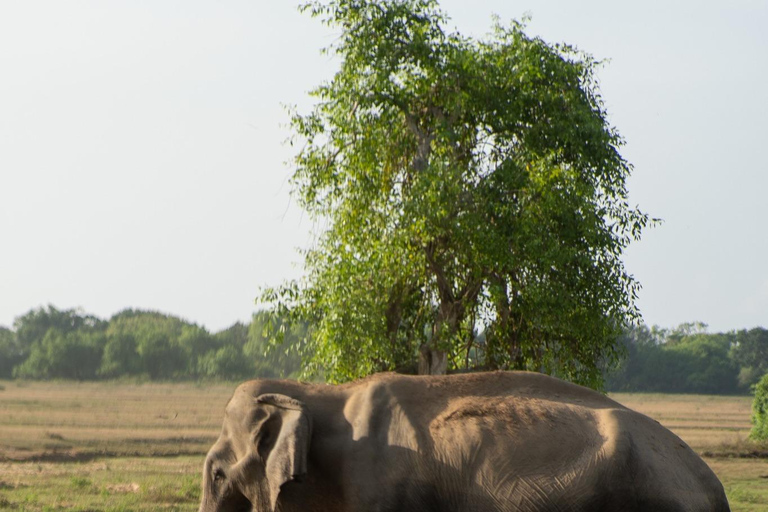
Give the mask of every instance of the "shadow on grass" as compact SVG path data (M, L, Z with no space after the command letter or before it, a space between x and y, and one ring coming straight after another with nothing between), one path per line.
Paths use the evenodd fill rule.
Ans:
M734 443L724 443L714 448L701 452L700 455L704 457L717 458L733 458L756 459L768 459L768 442L764 441L758 442L747 439L748 440L740 440Z
M203 456L208 452L205 450L177 450L172 452L150 453L138 451L134 452L122 450L118 451L107 451L99 450L97 451L61 451L23 454L23 456L11 457L4 455L0 455L0 462L43 462L66 463L77 463L90 462L97 459L108 458L134 457L139 458L170 458L182 456Z

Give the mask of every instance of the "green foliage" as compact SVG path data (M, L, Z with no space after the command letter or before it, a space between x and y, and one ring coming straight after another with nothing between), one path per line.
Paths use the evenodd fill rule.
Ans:
M623 349L624 357L622 361L606 370L606 389L613 391L657 391L656 386L665 381L659 379L659 375L665 375L669 373L665 366L659 345L664 341L658 330L649 329L646 325L642 324L626 330L619 339L619 343Z
M21 349L17 342L15 334L13 331L5 327L0 327L0 379L7 379L12 377L13 368L24 360Z
M112 318L108 329L109 343L114 345L115 355L125 357L123 365L110 358L102 368L102 374L107 375L111 372L122 370L129 373L134 370L147 375L152 379L170 379L187 372L188 367L183 348L180 342L185 327L196 327L187 324L181 319L156 312L127 310L116 315Z
M250 358L244 354L244 348L249 339L249 325L238 322L227 329L216 333L209 344L209 350L198 358L198 373L200 377L221 378L245 378L259 376L259 372L253 369L259 365L258 359Z
M101 360L105 339L104 334L100 332L89 332L81 330L77 330L64 333L56 328L49 328L42 340L33 344L30 354L24 362L14 370L14 377L41 379L60 378L81 380L92 379L96 376Z
M138 341L137 346L137 351L143 368L151 379L170 379L182 372L185 365L182 350L167 333L161 332L150 332L141 337Z
M249 340L249 325L238 322L224 330L219 332L214 335L215 344L218 346L230 345L242 348ZM254 319L258 316L258 312L254 317Z
M287 330L286 344L279 348L268 344L263 335L269 314L256 313L251 324L238 323L213 335L205 329L176 317L157 312L127 309L104 321L76 310L60 311L52 306L33 310L15 320L16 331L0 327L0 378L59 379L89 380L130 376L159 380L170 380L204 378L236 380L258 377L285 377L298 375L301 359L296 347L306 328L296 324Z
M110 322L110 325L107 330L107 341L105 346L101 364L98 374L103 377L115 377L122 376L137 375L141 373L141 363L136 348L136 340L134 335L130 331Z
M197 376L198 360L206 354L211 348L217 345L215 338L206 330L198 326L186 325L182 327L181 333L178 339L178 344L183 354L183 357L186 362L186 367L183 371L184 375ZM222 377L227 374L218 376Z
M677 382L676 391L712 394L723 394L734 393L738 391L736 375L738 370L729 358L730 340L727 335L715 335L697 334L683 338L677 343L664 348L671 354L677 355L678 365L676 371Z
M707 334L705 324L694 324L684 324L672 330L650 329L644 325L627 330L620 340L625 349L626 359L613 371L608 373L606 389L618 391L672 392L708 394L733 394L743 392L744 388L738 382L739 366L731 357L735 333Z
M744 387L748 387L756 383L764 375L768 372L768 329L758 327L750 330L743 330L737 331L734 335L735 339L731 351L731 356L733 360L741 369L739 375L739 384Z
M199 375L207 377L236 379L251 375L251 368L247 361L243 356L242 350L235 346L231 345L226 345L216 350L211 350L201 357L198 363L198 367Z
M89 479L85 477L79 476L72 476L70 479L70 485L73 490L77 492L93 492L95 489L93 482Z
M243 354L247 360L254 362L255 374L260 377L269 378L276 378L297 377L301 370L301 340L306 337L306 326L302 324L289 325L280 318L274 318L266 312L259 312L254 315L247 334L248 341L243 347ZM265 334L270 329L282 333L282 341L279 345L271 344Z
M608 123L594 76L595 60L565 45L551 45L525 34L523 25L497 26L488 38L479 41L444 31L446 17L432 0L339 0L309 3L303 8L341 32L331 51L340 57L341 67L332 80L312 91L318 105L307 115L294 113L291 120L298 152L292 181L297 198L310 215L330 223L315 247L305 253L306 278L264 291L262 301L272 304L274 313L309 323L305 344L313 354L307 371L325 371L331 381L344 381L380 370L413 368L419 351L446 352L452 369L499 368L540 370L597 387L603 379L597 362L616 357L615 342L623 327L638 318L635 281L626 272L619 256L650 220L642 211L628 207L626 181L631 167L618 152L623 140Z
M32 311L18 318L14 325L22 330L27 351L24 358L14 329L0 328L0 378L55 379L91 380L126 377L160 380L211 379L240 380L258 377L269 378L297 378L302 371L302 359L313 359L312 346L305 342L311 336L308 325L264 311L254 314L250 323L239 323L214 334L197 325L172 316L150 311L126 310L105 321L77 310L60 311L50 306ZM762 366L762 328L713 334L707 333L705 324L682 324L674 329L647 328L644 324L627 330L621 335L619 349L627 355L620 364L610 365L604 362L607 389L614 391L632 391L731 394L744 392L749 388L739 381L739 377ZM468 357L473 361L483 361L486 332L477 332L476 343ZM279 333L282 343L271 342L267 332ZM319 379L326 377L321 370L315 373ZM413 372L413 366L399 369Z
M766 374L753 386L754 398L752 406L752 422L753 426L750 433L751 438L758 441L764 441L768 440L768 374Z
M24 362L15 366L13 373L14 377L33 378L64 378L81 380L94 378L99 367L105 342L104 331L107 325L104 321L75 309L67 310L59 310L50 305L46 308L34 309L15 320L15 345L19 359Z
M43 339L49 329L55 329L64 334L74 331L94 329L99 330L105 326L103 321L91 315L87 315L76 309L60 310L50 305L45 308L32 309L24 315L15 319L14 324L16 343L20 350L23 358L27 357L32 349L33 345Z

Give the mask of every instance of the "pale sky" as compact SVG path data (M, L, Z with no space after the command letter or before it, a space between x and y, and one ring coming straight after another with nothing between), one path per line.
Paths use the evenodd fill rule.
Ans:
M37 306L76 307L105 318L127 307L161 310L197 322L214 331L251 317L259 287L301 275L301 259L295 249L309 245L314 225L289 198L290 148L284 145L287 116L282 105L295 104L304 112L310 104L306 92L333 74L338 63L320 53L337 35L284 0L212 1L0 0L0 325L10 326L14 318ZM671 327L687 321L704 321L712 332L768 325L768 164L764 155L768 144L768 0L671 2L446 0L441 3L460 32L480 37L490 29L493 12L506 21L532 15L527 32L551 42L566 42L609 62L598 73L610 119L628 141L622 153L635 167L629 186L632 203L665 222L650 231L625 254L627 269L643 284L639 304L647 324Z

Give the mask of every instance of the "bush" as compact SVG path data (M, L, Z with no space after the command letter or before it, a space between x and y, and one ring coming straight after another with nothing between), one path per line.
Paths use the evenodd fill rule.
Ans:
M760 441L768 440L768 374L766 374L753 386L754 394L754 400L752 406L752 421L753 425L750 436L753 440Z

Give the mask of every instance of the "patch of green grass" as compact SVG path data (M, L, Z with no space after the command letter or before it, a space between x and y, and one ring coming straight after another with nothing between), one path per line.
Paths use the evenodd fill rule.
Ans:
M15 509L16 507L15 503L13 503L4 496L5 495L0 494L0 509L7 510Z
M183 479L181 487L181 491L182 495L191 500L195 502L199 502L201 498L202 491L201 490L201 480L198 475L188 476Z
M768 462L764 459L747 459L707 458L706 461L717 475L723 484L733 512L763 512L768 510Z
M144 501L147 502L159 504L173 504L184 503L187 499L179 490L177 487L171 484L165 484L160 486L154 486L147 489L143 492Z
M93 483L90 479L82 476L72 476L69 482L70 486L75 492L82 493L98 493L99 491L97 487Z
M763 512L768 509L768 492L758 487L759 482L752 482L747 481L737 484L731 484L726 486L726 493L729 499L732 512Z
M741 486L737 487L732 485L729 494L734 503L749 504L761 504L768 505L768 501L761 494L750 489L746 489Z
M135 511L144 512L159 510L187 511L191 512L197 510L199 503L199 485L203 461L202 457L184 457L154 458L141 457L137 458L114 458L107 461L98 459L83 463L71 462L46 462L40 463L26 462L0 463L0 471L6 483L0 491L0 510L20 510L36 512L67 510L77 512Z

